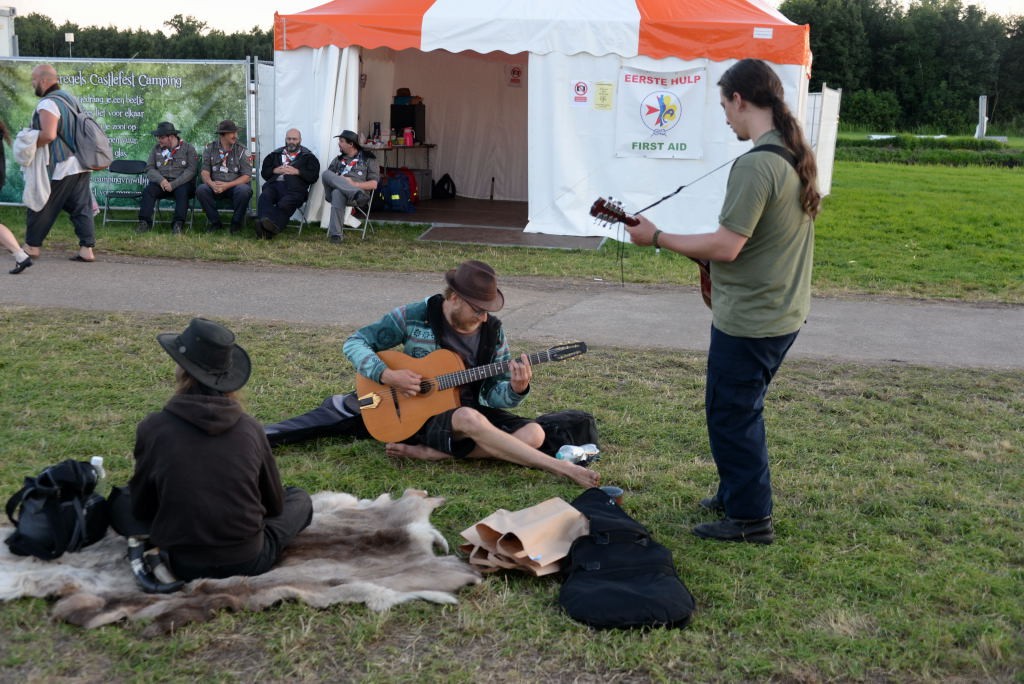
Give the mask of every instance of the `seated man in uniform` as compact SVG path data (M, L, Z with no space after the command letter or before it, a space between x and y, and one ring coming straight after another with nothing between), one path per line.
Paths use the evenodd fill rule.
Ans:
M358 228L362 225L351 213L351 206L366 206L371 200L373 191L377 188L379 176L379 165L373 153L361 147L357 134L348 129L337 135L340 153L331 163L322 176L326 196L331 204L330 220L328 234L331 242L340 243L343 238L343 226Z
M256 234L258 238L271 239L283 229L292 215L307 199L310 185L320 176L320 163L315 154L301 144L301 133L296 129L289 129L286 133L284 146L273 151L264 158L261 169L261 175L264 180L257 206Z
M149 182L142 195L136 232L143 233L151 230L156 203L160 199L171 198L175 200L172 228L172 234L180 235L187 215L189 200L193 192L195 179L199 164L198 153L191 144L181 139L180 133L171 122L164 121L151 133L157 138L157 143L150 152L145 172Z
M201 172L203 183L196 191L196 195L208 219L208 232L220 230L222 226L216 204L218 199L226 198L230 200L233 212L230 229L232 235L242 230L252 192L251 184L252 168L246 147L238 143L238 127L232 120L223 120L216 131L219 139L208 144L203 150Z

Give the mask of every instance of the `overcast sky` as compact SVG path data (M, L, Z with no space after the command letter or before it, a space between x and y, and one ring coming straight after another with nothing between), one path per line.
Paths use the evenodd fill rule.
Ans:
M127 5L111 0L101 0L90 2L83 0L0 0L0 6L14 6L18 16L36 12L48 16L58 25L68 20L83 26L104 26L113 25L123 29L163 30L163 22L178 14L192 16L212 27L228 33L247 31L255 26L265 29L272 28L275 11L283 14L296 13L323 4L328 0L247 0L240 2L180 0L166 3L156 0L138 0ZM1024 13L1023 0L964 0L962 4L978 4L990 13L1005 15Z

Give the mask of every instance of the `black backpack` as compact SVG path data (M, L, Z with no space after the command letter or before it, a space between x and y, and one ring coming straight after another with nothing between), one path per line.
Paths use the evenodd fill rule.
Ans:
M585 411L569 409L540 415L535 420L544 429L545 439L539 450L551 456L555 456L561 446L568 444L578 446L586 444L594 444L599 446L597 426L593 415Z
M590 488L571 503L586 516L590 523L590 533L576 539L571 546L565 568L566 578L559 594L559 603L571 618L597 628L626 628L656 626L681 628L688 623L695 608L695 600L676 572L671 553L667 548L652 539L646 528L626 514L610 496L598 488Z
M6 514L16 529L5 541L14 555L33 556L46 560L55 559L67 551L76 551L103 538L107 530L109 517L106 499L94 492L98 479L97 471L90 462L66 460L45 470L37 477L26 477L22 488L9 499L6 505Z
M432 188L432 194L431 199L447 199L456 197L457 190L454 182L450 175L446 173L438 180L433 183Z

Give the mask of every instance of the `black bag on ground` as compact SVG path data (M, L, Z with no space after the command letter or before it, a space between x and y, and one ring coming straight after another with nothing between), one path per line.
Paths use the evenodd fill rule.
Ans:
M555 456L559 448L566 444L580 446L587 444L594 444L599 446L596 422L592 414L584 411L572 409L543 414L535 419L545 431L545 439L539 450L551 456Z
M457 190L454 182L450 175L446 173L439 179L432 184L432 194L431 199L448 199L456 197Z
M5 541L13 554L24 556L30 555L46 560L57 558L67 551L76 551L103 538L107 530L109 517L106 500L94 491L98 478L96 470L89 462L66 460L45 470L37 477L26 477L22 488L9 499L6 505L7 516L17 529Z
M566 578L559 594L559 603L571 618L597 628L682 627L688 623L695 608L695 600L676 572L671 553L667 548L652 539L647 529L624 512L612 498L598 488L591 488L575 499L571 504L587 517L590 523L590 533L576 539L571 546L565 568Z

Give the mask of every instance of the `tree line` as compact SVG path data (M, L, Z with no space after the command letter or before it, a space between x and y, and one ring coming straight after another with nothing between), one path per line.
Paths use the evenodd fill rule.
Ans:
M247 32L225 33L190 16L176 15L164 22L168 32L90 26L82 27L70 21L58 26L48 17L35 12L24 16L16 16L14 21L15 31L18 37L20 55L36 57L68 57L68 45L64 40L64 33L74 33L75 40L71 48L72 57L80 59L184 59L207 60L241 60L251 56L266 60L273 59L273 29L262 30L257 25Z
M841 117L844 125L872 130L947 133L973 133L978 120L978 96L987 94L990 133L1017 134L1024 132L1024 15L1003 18L957 0L916 0L905 7L897 0L785 0L778 9L793 22L810 25L810 41L813 54L811 88L818 91L823 83L842 90Z
M1008 134L1024 134L1024 15L1003 18L957 0L912 0L906 8L900 0L784 0L779 11L796 23L809 24L813 62L811 88L819 91L822 84L843 89L842 116L843 126L881 131L972 133L976 124L978 96L987 95L990 130ZM44 15L34 13L14 18L20 53L25 56L54 57L68 56L63 33L74 32L73 56L79 58L146 59L242 59L251 56L273 59L273 31L255 27L244 33L224 33L190 16L175 15L164 23L169 32L79 26L69 21L60 26Z

